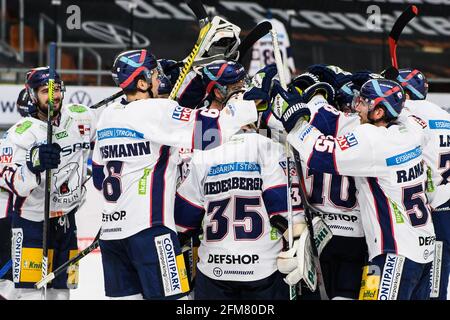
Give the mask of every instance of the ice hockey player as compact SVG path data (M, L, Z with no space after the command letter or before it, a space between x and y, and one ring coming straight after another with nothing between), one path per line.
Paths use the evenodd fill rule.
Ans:
M309 167L303 162L302 167L309 204L313 206L319 213L334 235L320 255L321 268L327 294L330 299L358 299L363 269L367 261L367 247L364 235L359 205L357 199L357 191L355 181L353 177L323 172ZM324 135L335 137L342 136L359 123L359 117L342 112L333 107L331 103L339 107L347 108L347 101L353 99L344 99L343 83L350 87L349 82L349 74L334 66L318 65L308 68L316 74L305 73L293 79L291 84L298 91L303 93L302 99L308 106L311 112L311 124L322 131ZM331 82L333 86L339 88L340 96L337 100L331 89L328 93L329 97L325 98L321 95L314 95L314 91L322 85L318 82L319 78ZM314 294L310 294L308 288L303 288L301 299L319 299L318 289ZM335 103L336 99L340 104Z
M162 75L156 59L149 51L144 49L123 52L116 57L112 70L115 83L125 91L126 98L105 110L98 124L97 140L93 156L93 172L94 184L103 194L101 249L104 274L106 295L111 298L134 299L184 299L189 289L186 274L186 270L175 228L173 211L175 198L177 149L181 147L202 149L211 148L224 142L244 124L256 121L256 110L254 102L231 98L226 108L222 110L194 110L179 106L176 101L158 98L159 79Z
M426 173L423 166L423 158L421 146L426 138L420 126L415 120L397 124L396 120L404 105L405 96L402 88L393 81L381 79L367 81L362 87L354 107L361 119L361 125L343 136L335 137L325 135L308 122L311 112L306 104L301 103L298 95L284 91L278 84L274 85L273 93L276 104L272 106L275 115L279 117L288 133L288 140L299 153L308 166L318 171L355 177L364 231L369 251L369 265L363 276L365 287L361 289L360 297L366 299L396 299L400 300L419 299L430 299L430 272L434 249L434 230L426 203L425 191Z
M14 193L4 188L0 187L0 299L13 300L15 292L11 269L12 264L11 257L11 217L13 209L14 199ZM30 100L26 87L20 91L16 104L18 111L21 116L25 117L29 116L30 108L35 110L35 107ZM0 176L7 175L7 171L15 170L16 166L11 163L12 157L9 153L9 149L1 149L0 160L0 165L4 163L6 167L0 167ZM0 178L0 185L6 185L6 181Z
M76 231L75 214L85 195L84 181L87 177L87 160L95 133L96 113L83 105L62 105L64 94L64 83L56 74L54 94L53 144L47 144L47 124L49 67L41 67L30 70L26 77L26 88L32 104L27 112L29 116L22 119L7 131L7 135L1 145L2 150L10 155L6 170L1 178L5 187L14 194L12 222L12 270L16 291L17 299L41 299L41 292L33 288L35 283L41 279L42 239L45 185L44 173L46 169L52 169L52 184L50 196L50 212L48 245L50 265L53 270L78 253ZM63 273L48 284L47 299L69 299L69 289L76 288L78 281L78 272L76 268L72 268L70 273Z
M426 192L432 211L432 218L436 234L436 243L434 265L433 263L431 299L447 300L447 290L450 271L450 114L437 105L429 101L425 100L428 92L428 84L425 75L417 69L400 69L396 80L403 86L407 99L401 115L406 117L411 116L428 128L427 132L430 137L429 142L423 146L423 153L426 164L428 179Z
M178 229L187 236L202 228L202 236L199 251L199 261L195 284L195 299L206 300L241 300L245 299L268 300L289 300L289 287L283 280L284 275L277 271L276 258L283 248L282 239L277 235L277 231L271 227L270 218L277 215L287 217L287 195L286 156L283 151L283 146L250 130L233 136L231 140L216 149L202 152L195 152L190 165L190 172L177 191L175 210L175 219ZM293 227L299 237L304 228L302 218L296 214L294 221L298 223ZM293 210L298 214L300 198L296 195L293 200Z

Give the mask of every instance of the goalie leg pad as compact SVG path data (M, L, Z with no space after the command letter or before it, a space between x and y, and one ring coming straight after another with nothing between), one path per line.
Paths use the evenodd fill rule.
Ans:
M317 274L312 251L309 232L306 228L298 240L295 241L293 248L285 252L281 252L277 260L277 265L280 272L285 273L289 272L285 279L286 283L293 286L303 279L309 287L311 291L315 291L317 286ZM313 226L315 242L318 250L319 256L326 245L332 238L332 232L320 217L315 217L313 220Z
M446 210L450 203L449 202L433 211L432 217L436 235L436 240L435 260L432 273L433 275L431 299L447 300L447 293L450 271L450 209Z

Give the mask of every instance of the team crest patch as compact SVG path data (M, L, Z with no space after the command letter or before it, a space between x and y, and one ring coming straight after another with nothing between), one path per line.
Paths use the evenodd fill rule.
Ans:
M345 150L358 144L358 142L356 138L353 133L348 133L343 136L337 137L336 140L341 150L345 151Z
M177 120L184 121L189 121L190 117L192 113L193 109L177 106L173 112L172 114L172 118Z
M88 125L78 125L78 128L81 135L89 135L90 133L90 126Z

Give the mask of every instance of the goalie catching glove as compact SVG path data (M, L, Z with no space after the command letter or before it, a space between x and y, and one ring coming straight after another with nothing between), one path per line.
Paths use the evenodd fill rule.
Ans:
M288 284L291 286L296 285L299 281L303 279L311 291L315 291L317 286L317 269L314 263L309 232L307 228L300 228L298 230L302 230L300 238L294 241L293 247L286 251L281 252L278 256L277 261L277 267L280 272L287 275L284 280ZM332 237L332 233L328 226L323 221L320 217L314 217L312 221L313 225L315 245L316 245L319 256L325 246L330 240ZM294 230L296 229L294 224Z

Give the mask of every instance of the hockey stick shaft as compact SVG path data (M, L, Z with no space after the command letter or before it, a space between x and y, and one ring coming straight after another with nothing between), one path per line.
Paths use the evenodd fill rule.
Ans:
M403 30L406 26L412 19L418 15L418 9L415 5L411 5L400 15L394 24L390 33L389 32L389 37L388 41L389 47L392 66L398 69L397 53L396 53L398 41L401 34Z
M198 53L201 45L205 38L207 33L211 27L211 24L208 19L206 11L202 5L201 1L197 0L192 0L187 2L187 4L195 14L199 22L201 29L197 40L190 54L188 55L187 60L183 67L177 80L169 96L169 99L175 100L178 92L181 86L189 71L191 70L194 60Z
M50 204L51 182L51 169L46 169L45 182L44 215L43 227L42 260L42 278L47 277L48 265L48 229L50 213ZM51 145L53 133L52 121L54 109L54 96L55 78L56 44L52 41L49 45L49 55L50 59L49 70L48 95L47 125L47 144ZM46 300L46 286L43 286L42 299Z
M101 232L101 230L99 230L96 236L91 244L71 259L67 261L45 277L35 284L35 289L39 289L45 286L57 276L63 272L71 265L76 263L82 259L84 257L96 249L99 245L99 239Z
M0 270L0 279L11 269L12 265L12 260L10 259Z
M253 28L242 41L237 50L239 53L239 57L238 62L242 63L242 58L245 56L255 43L270 31L271 25L269 21L264 21ZM194 61L193 66L204 64L217 60L226 59L226 56L223 54L216 55L218 56L211 57L211 61L208 61L208 59L204 59L201 61ZM181 67L185 64L187 58L183 60L169 66L165 71L168 72L174 68Z
M310 239L314 262L316 268L318 280L319 289L321 300L329 300L325 288L322 275L319 257L317 248L315 244L314 232L310 207L306 197L306 189L304 185L303 173L301 165L300 158L298 151L290 146L288 142L286 142L287 162L287 171L289 168L290 157L289 156L291 148L294 155L294 161L296 165L296 169L299 180L299 193L304 209L308 230L310 235ZM287 91L286 79L284 73L284 67L278 42L275 30L271 29L272 40L274 47L274 55L278 73L279 73L280 83L283 89ZM293 227L292 216L292 205L289 211L289 205L288 208L288 220L289 246L290 247L293 240L291 238L293 234L292 227ZM290 173L288 172L289 194L288 204L290 202L291 189L290 180Z
M287 189L288 228L288 240L289 248L293 248L293 217L291 196L292 192L292 184L290 170L290 149L287 141L285 145L286 153L286 161ZM274 54L277 70L282 88L287 91L287 86L286 81L284 75L284 70L280 50L276 31L272 27L270 30L274 52ZM290 296L290 300L295 300L297 297L297 286L289 286Z
M119 91L112 95L91 106L89 107L92 109L96 109L110 102L123 95L124 93L123 91Z

